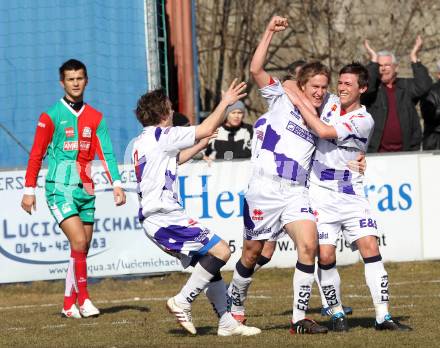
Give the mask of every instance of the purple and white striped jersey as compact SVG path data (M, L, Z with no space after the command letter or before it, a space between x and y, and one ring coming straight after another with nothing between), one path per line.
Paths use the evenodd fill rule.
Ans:
M267 114L263 114L263 115L259 117L253 126L253 136L251 140L251 162L255 165L255 161L258 156L262 143L263 142L266 129L267 121Z
M351 160L355 160L360 152L366 153L369 140L374 127L374 121L372 117L366 110L364 106L349 113L341 114L341 108L339 98L335 95L331 95L325 105L320 117L323 122L334 127L337 133L338 139L318 139L317 142L310 175L310 183L316 185L338 192L355 195L364 196L363 180L363 176L357 172L352 171L347 167L347 163Z
M133 146L132 158L134 163L136 176L138 185L138 193L140 202L139 217L141 222L149 215L154 212L168 212L183 209L179 202L177 175L177 155L181 150L194 145L195 141L195 127L158 127L150 126L144 128L142 133L136 139Z
M256 133L253 137L257 138L253 143L253 151L252 160L256 171L266 176L280 177L302 185L306 185L313 152L314 152L316 138L307 127L298 109L292 104L279 81L275 80L273 83L260 89L261 95L267 100L269 107L269 111L258 119L254 127ZM261 126L261 139L258 138L258 130Z

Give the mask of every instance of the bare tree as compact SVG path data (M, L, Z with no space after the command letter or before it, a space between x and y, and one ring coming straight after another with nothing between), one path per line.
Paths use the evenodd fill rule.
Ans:
M323 61L331 69L334 81L338 71L343 65L352 61L367 62L362 43L367 38L375 49L392 49L402 61L401 75L409 75L409 53L417 34L422 34L425 40L425 47L421 54L423 61L430 67L434 67L434 62L438 59L436 55L439 44L440 23L437 19L440 14L440 2L436 0L390 0L386 2L379 0L249 0L197 0L197 26L202 110L211 110L221 97L221 90L234 76L249 81L249 96L245 100L252 120L265 111L266 106L258 94L252 80L249 80L249 64L254 50L260 37L271 17L275 14L285 16L289 19L289 28L280 35L275 36L268 54L266 68L273 76L281 77L293 61L299 59Z

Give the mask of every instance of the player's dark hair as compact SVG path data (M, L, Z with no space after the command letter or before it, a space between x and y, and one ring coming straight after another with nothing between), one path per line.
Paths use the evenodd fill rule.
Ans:
M328 81L329 84L331 76L330 71L327 66L318 61L314 61L316 62L311 62L304 65L301 69L297 78L298 84L300 88L305 86L308 81L312 78L317 75L323 75L327 77Z
M365 66L357 62L352 62L351 64L347 64L340 70L339 75L344 74L354 74L358 76L358 84L360 88L367 87L368 85L368 71Z
M300 67L302 68L307 62L304 60L300 59L293 62L287 67L287 71L286 75L283 76L281 80L283 82L289 80L296 80L297 78L296 74L296 70L299 66Z
M171 110L171 104L168 97L163 89L157 89L147 93L143 95L139 98L135 112L136 116L138 120L144 127L149 126L153 126L159 124L163 118L165 116L169 114Z
M78 60L74 59L69 59L69 60L65 62L60 66L59 71L59 76L61 81L64 80L65 71L68 71L73 70L75 71L83 69L85 76L86 79L88 77L87 73L87 69L85 65L85 64Z

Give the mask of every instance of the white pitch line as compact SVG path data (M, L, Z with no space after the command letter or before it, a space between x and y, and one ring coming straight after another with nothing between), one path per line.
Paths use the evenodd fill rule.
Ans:
M57 325L50 325L42 326L41 329L48 330L52 330L68 328L66 324L59 324ZM120 325L135 324L136 322L125 320L121 320L123 321L116 321L111 323L111 325ZM8 331L23 331L27 329L26 327L12 327L10 328L6 328L3 330ZM100 322L102 323L84 323L79 325L82 326L93 326L97 325L102 326L109 325L105 323Z
M102 304L109 303L115 304L119 303L130 302L140 302L138 301L147 302L159 302L168 300L169 297L148 297L144 298L138 298L135 300L128 298L129 299L93 301L96 303ZM59 304L41 304L37 305L22 305L14 306L0 307L0 311L5 310L28 309L36 308L41 307L50 307L59 306ZM428 296L415 294L413 295L391 295L392 298L425 298ZM273 296L261 295L249 295L248 298L257 299L270 300L274 298ZM368 295L348 294L344 293L344 297L355 298L372 298ZM292 298L292 294L287 296L278 296L275 298ZM431 295L428 297L440 297L440 294L436 294L435 295ZM313 297L318 297L317 295L313 295Z
M130 302L136 302L140 301L147 302L159 302L168 300L169 297L147 297L145 298L136 297L132 298L121 299L105 300L98 300L93 302L100 304L106 304L110 303L112 304ZM57 307L61 304L49 303L45 304L41 304L8 306L0 307L0 311L9 310L24 309L28 309L50 307ZM391 288L394 286L425 283L440 283L440 279L434 279L436 280L422 281L414 281L396 282L390 284ZM391 296L394 298L424 298L427 296L421 295L403 295L397 296ZM260 299L272 299L272 296L260 295L250 295L249 298ZM349 297L364 297L369 298L370 296L344 294L344 296ZM350 284L342 286L349 288L359 287L359 285ZM270 291L268 290L260 290L254 292L256 293ZM440 293L439 295L432 295L429 297L440 297ZM290 298L293 296L285 296ZM362 286L366 286L363 283Z
M408 305L393 305L391 306L391 310L400 309L404 309L417 307L416 305L410 304ZM361 312L374 312L375 310L375 308L374 307L371 307L367 308L356 308L356 313Z
M100 304L113 303L135 302L142 301L164 301L168 300L169 297L160 297L142 298L136 297L134 298L121 299L107 300L98 300L93 302ZM3 310L26 309L29 309L36 308L60 306L60 304L50 303L45 304L23 305L10 306L4 307L0 307L0 311Z
M397 298L426 298L428 297L424 295L390 295L391 300L392 299ZM370 295L366 295L348 294L344 294L343 297L356 298L371 298L371 296ZM437 295L431 295L427 298L439 297L440 297L440 294L435 294Z
M13 328L8 328L5 330L10 331L23 331L27 329L24 327L11 327Z
M98 325L98 322L93 322L91 323L84 323L78 324L81 326L94 326Z
M41 329L50 330L62 329L68 326L65 324L61 324L57 325L48 325L41 327ZM122 320L120 321L116 321L109 323L112 325L121 325L136 324L136 321ZM108 325L107 323L97 322L92 323L83 323L79 326L103 326ZM402 309L413 308L417 305L410 304L408 305L400 305L391 307L394 309ZM367 308L356 308L356 313L361 312L373 312L376 310L372 307ZM4 329L6 331L24 331L29 328L23 327L12 327ZM159 322L173 322L176 320L167 317L163 317L165 318L159 320ZM204 319L208 318L208 316L204 316L198 319Z
M43 326L42 329L55 329L62 328L66 327L66 324L60 324L56 325L51 325Z
M393 286L409 285L413 284L430 283L440 283L440 279L434 279L436 280L417 281L410 281L396 282L390 283L391 288ZM347 285L343 285L343 287L352 288L360 287L361 286L365 286L365 284L351 284Z

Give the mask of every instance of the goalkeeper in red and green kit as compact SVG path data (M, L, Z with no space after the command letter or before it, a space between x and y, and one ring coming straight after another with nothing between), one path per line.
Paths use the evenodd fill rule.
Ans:
M45 187L46 198L50 211L69 241L71 253L66 279L66 286L62 316L76 318L98 316L100 311L91 303L87 288L87 266L86 259L93 233L95 205L94 185L91 176L91 162L97 153L113 186L113 192L116 205L123 205L126 199L121 183L119 174L105 120L102 114L83 101L83 96L88 80L86 66L78 60L70 59L59 68L60 83L65 92L65 96L40 116L27 168L25 188L21 206L29 214L36 209L35 189L43 158L48 157L48 170ZM78 301L79 309L76 305Z

